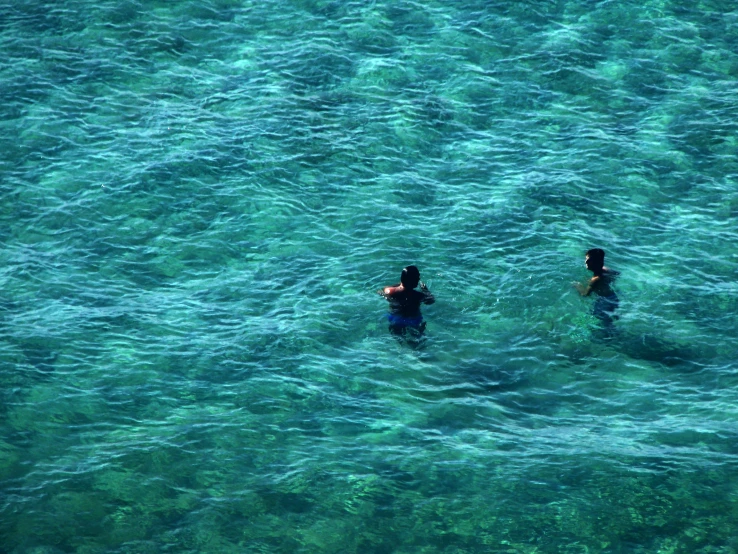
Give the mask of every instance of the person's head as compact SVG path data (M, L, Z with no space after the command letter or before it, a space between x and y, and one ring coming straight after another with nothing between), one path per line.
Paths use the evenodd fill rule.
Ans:
M587 251L585 255L585 264L588 269L596 273L602 271L604 265L605 251L599 248L594 248Z
M410 265L403 269L401 276L401 284L405 287L412 289L416 287L420 280L420 274L418 269L415 265Z

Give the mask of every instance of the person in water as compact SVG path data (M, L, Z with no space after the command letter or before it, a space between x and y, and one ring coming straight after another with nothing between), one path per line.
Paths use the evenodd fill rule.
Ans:
M593 293L597 296L593 309L593 315L602 321L608 328L617 317L614 313L619 305L619 299L611 287L612 283L619 272L612 270L604 265L605 251L599 248L594 248L587 251L585 257L585 265L594 275L586 284L575 282L574 285L582 296L588 296Z
M389 329L391 333L400 336L405 335L408 329L412 329L417 335L421 335L425 330L426 324L423 319L420 309L421 304L433 304L436 300L425 284L420 281L420 272L416 266L410 265L402 270L401 281L398 285L385 287L377 292L389 301L390 312L386 315L389 321ZM420 284L420 290L414 290Z

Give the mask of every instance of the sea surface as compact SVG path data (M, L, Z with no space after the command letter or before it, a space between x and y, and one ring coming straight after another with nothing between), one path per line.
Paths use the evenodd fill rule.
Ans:
M459 554L464 553L737 553L738 535L738 4L732 0L379 0L373 1L275 0L0 0L0 554L209 553ZM387 303L376 290L396 283L406 265L416 264L437 302L422 309L428 327L420 340L388 332ZM613 324L593 316L595 297L581 297L571 283L586 282L585 251L603 247L619 301Z

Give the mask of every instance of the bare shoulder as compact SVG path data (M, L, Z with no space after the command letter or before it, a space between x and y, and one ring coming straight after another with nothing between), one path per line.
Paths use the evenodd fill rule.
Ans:
M379 293L386 297L389 297L394 295L403 290L401 286L389 286L385 287L379 291Z

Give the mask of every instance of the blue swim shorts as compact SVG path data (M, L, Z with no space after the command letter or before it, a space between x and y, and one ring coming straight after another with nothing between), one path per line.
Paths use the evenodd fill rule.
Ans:
M387 314L387 318L391 326L406 327L419 327L423 322L422 316L415 317L413 318L409 318L389 313L391 314Z

